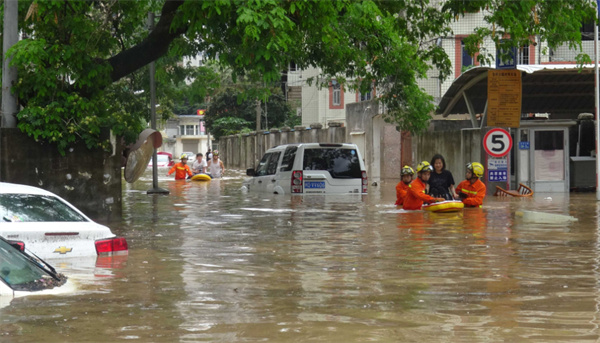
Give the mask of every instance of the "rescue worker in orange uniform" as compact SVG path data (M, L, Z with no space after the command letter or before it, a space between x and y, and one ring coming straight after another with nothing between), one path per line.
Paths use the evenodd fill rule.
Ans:
M397 200L395 203L396 206L402 206L406 197L409 188L409 184L412 182L414 171L410 166L406 165L401 169L401 180L396 186L396 190Z
M462 181L456 188L456 191L466 207L481 207L486 193L486 186L480 179L484 173L484 166L477 162L467 163L466 170L466 180Z
M177 180L186 179L186 173L190 178L193 174L189 165L187 165L187 159L188 161L187 155L183 154L180 158L180 162L174 165L167 174L167 176L171 175L174 171L175 173L175 180Z
M444 198L436 198L432 197L426 193L426 187L433 168L428 161L422 161L417 167L417 178L410 183L408 192L403 204L403 210L420 210L424 202L425 203L431 203L444 201Z

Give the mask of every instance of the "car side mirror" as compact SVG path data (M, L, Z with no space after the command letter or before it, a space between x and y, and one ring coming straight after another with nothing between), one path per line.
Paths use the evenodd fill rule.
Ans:
M255 176L255 172L254 168L248 168L246 171L246 175L249 176Z

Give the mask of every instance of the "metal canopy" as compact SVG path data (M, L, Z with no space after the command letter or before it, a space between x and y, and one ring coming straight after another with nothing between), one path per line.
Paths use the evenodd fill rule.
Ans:
M522 113L550 113L552 119L576 119L579 113L595 113L595 81L594 68L591 64L580 68L573 64L568 65L518 65L517 69L522 71ZM462 114L469 113L473 116L477 113L484 114L487 101L487 71L494 68L484 67L476 67L467 71L457 78L443 96L436 112L446 117L451 114Z

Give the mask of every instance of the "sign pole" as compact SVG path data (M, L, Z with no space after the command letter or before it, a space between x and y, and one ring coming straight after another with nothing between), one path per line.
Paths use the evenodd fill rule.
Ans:
M155 66L154 61L149 64L150 93L151 129L156 130L156 104L155 79ZM152 159L153 163L152 169L153 181L153 187L147 191L147 194L169 194L169 191L158 186L158 178L157 155L157 151L156 147L154 147ZM154 13L149 12L148 17L149 28L151 31L154 27Z
M485 162L487 173L486 183L490 191L494 183L504 183L503 187L510 188L510 160L509 155L512 149L513 143L510 132L502 128L493 128L486 133L483 139L483 145L485 152Z
M598 59L600 58L599 47L599 42L598 25L594 25L595 58L594 56L595 64L595 109L596 114L595 118L596 126L595 134L596 150L596 197L597 201L600 201L600 189L599 185L600 163L600 144L599 140L600 134L600 118L599 114L600 106L600 97L599 93L600 81L600 77ZM597 17L599 13L600 4L600 0L597 0Z

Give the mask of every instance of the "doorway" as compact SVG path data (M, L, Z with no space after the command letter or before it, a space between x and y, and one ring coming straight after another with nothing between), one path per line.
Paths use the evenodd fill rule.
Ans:
M530 137L529 170L529 178L532 188L537 192L568 192L569 188L569 175L568 161L569 155L568 136L568 132L567 128L555 128L533 128L529 130Z

